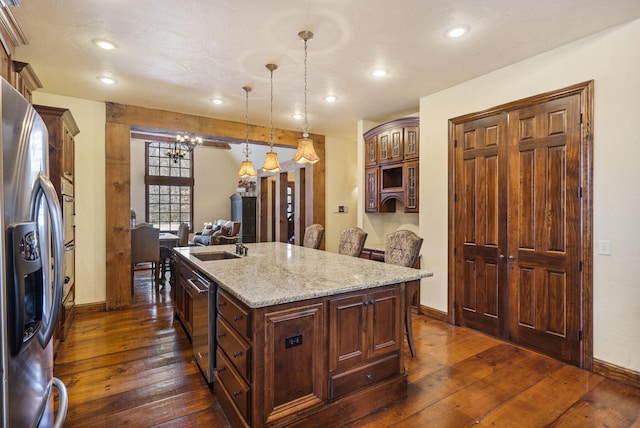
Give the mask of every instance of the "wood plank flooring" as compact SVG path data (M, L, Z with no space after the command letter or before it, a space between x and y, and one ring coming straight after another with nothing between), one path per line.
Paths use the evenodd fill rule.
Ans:
M407 348L405 362L409 380L408 397L349 425L349 427L445 427L495 426L512 427L640 427L640 390L602 377L555 360L467 329L453 326L422 316L414 315L413 324L418 356L411 358ZM119 311L78 315L65 342L60 345L53 374L66 383L69 394L69 409L65 426L70 427L228 427L228 423L192 357L190 344L178 320L174 321L168 287L157 290L147 272L136 272L134 303L131 308Z

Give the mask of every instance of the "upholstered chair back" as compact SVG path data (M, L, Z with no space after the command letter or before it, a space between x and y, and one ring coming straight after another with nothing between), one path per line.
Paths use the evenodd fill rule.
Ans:
M308 248L319 249L324 233L324 228L319 224L312 224L305 229L303 241L303 246Z
M341 232L338 250L339 254L347 255L355 257L359 257L365 243L368 234L358 227L350 227L341 231Z
M385 263L389 263L407 267L415 267L418 259L421 247L423 242L423 238L421 238L413 232L408 230L400 230L386 236L385 249Z

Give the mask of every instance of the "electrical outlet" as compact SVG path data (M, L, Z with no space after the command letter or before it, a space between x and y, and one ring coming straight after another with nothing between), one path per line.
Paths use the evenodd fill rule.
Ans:
M290 336L285 338L285 348L292 348L290 347L298 346L302 344L302 334L298 334L300 335Z
M598 253L601 255L611 255L611 241L609 240L599 240L599 246Z
M347 213L348 211L348 206L338 205L335 212L338 213Z

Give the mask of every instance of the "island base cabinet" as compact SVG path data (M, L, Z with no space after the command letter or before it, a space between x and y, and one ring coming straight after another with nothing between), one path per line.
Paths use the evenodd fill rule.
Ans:
M231 425L235 427L318 427L335 426L337 420L345 424L371 413L394 401L407 397L407 380L402 363L404 283L337 295L251 309L223 289L218 288L217 311L217 346L216 381L213 387L215 395ZM349 352L361 353L361 358L349 358L337 365L332 358L340 358L342 351ZM354 321L359 321L353 331L347 332L343 327Z

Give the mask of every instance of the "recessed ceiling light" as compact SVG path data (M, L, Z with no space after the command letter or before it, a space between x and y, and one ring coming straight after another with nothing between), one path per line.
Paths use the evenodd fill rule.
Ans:
M93 38L92 41L93 44L105 50L113 50L118 49L118 46L114 43L104 39Z
M383 77L387 75L388 73L388 71L384 69L376 69L371 72L371 74L375 77Z
M451 28L445 32L446 37L453 38L457 38L462 36L469 32L470 28L466 25L460 25Z
M222 99L218 98L212 98L210 101L214 104L219 105L224 103L224 101Z
M300 113L295 113L291 115L292 118L298 120L302 119L303 117L304 116Z
M331 103L335 102L337 99L338 98L334 95L328 95L324 97L324 99L325 101Z
M101 82L108 85L113 85L118 83L116 79L106 76L97 76L97 79Z

